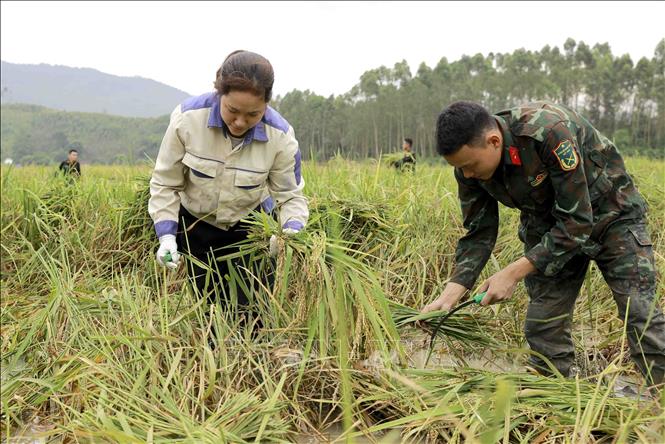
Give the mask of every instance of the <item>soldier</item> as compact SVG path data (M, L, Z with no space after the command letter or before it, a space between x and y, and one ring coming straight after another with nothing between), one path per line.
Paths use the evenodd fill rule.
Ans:
M396 161L391 164L399 171L410 171L415 172L415 166L416 164L415 155L412 151L413 140L409 138L405 138L403 141L403 155L402 159Z
M68 152L68 156L66 160L62 161L59 166L59 172L65 175L69 179L73 178L77 178L81 176L81 169L80 164L78 161L78 151L75 149L70 149Z
M490 277L478 289L488 292L481 304L486 305L510 298L518 282L524 279L530 300L526 316L525 335L531 349L543 355L565 376L570 376L575 360L571 331L571 322L574 305L591 259L596 262L613 294L621 319L627 319L627 334L632 358L651 385L663 382L665 371L665 320L656 297L656 275L652 245L646 226L646 203L637 190L616 147L583 117L566 107L545 102L531 103L491 115L480 105L469 102L457 102L444 109L437 121L437 151L454 167L466 235L459 240L456 252L456 267L452 277L439 298L423 308L423 312L439 309L450 310L474 284L492 252L497 236L499 220L498 202L521 211L519 238L525 244L524 256ZM539 372L548 373L547 364L534 355L529 360Z

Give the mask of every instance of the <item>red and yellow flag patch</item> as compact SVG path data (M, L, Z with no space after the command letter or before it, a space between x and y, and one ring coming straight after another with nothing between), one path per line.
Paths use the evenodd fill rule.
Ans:
M521 159L519 154L519 150L518 148L514 146L510 146L509 149L509 154L511 161L513 165L521 166L522 164Z
M562 170L567 171L571 171L575 169L579 163L579 157L571 140L564 140L552 151L561 166Z

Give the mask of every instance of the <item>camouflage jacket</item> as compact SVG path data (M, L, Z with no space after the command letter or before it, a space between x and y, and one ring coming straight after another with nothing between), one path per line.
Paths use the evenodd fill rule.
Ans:
M526 244L525 257L545 276L555 276L574 255L583 253L593 257L600 249L600 239L607 226L617 219L638 219L646 213L646 203L635 187L614 144L597 130L583 117L566 107L546 102L535 102L500 112L495 116L503 135L503 159L492 179L485 181L464 178L462 170L455 170L464 226L468 233L459 240L456 252L456 267L451 280L471 289L490 256L496 240L499 222L498 202L521 211L519 238Z

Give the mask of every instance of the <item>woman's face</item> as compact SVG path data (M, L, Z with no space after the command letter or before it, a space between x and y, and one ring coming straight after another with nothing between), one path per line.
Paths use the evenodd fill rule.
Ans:
M221 96L220 101L221 116L233 137L242 137L249 130L259 123L265 113L267 104L262 97L258 96L246 91L233 91Z

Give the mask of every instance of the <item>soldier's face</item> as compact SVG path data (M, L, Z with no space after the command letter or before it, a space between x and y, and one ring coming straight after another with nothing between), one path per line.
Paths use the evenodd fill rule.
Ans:
M78 157L78 153L75 151L74 151L70 153L69 152L68 157L69 161L72 162L77 161Z
M477 145L464 145L456 152L450 155L445 156L446 161L451 165L462 170L464 177L485 181L490 180L500 163L502 150L502 138L499 132L493 131L489 131Z
M263 98L246 91L232 91L227 94L223 95L220 100L221 116L228 128L231 134L235 137L241 137L249 130L259 123L265 112L267 104Z

